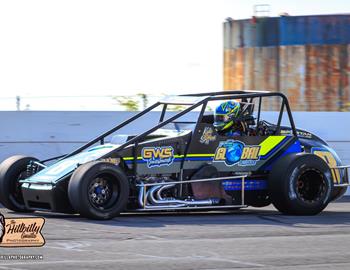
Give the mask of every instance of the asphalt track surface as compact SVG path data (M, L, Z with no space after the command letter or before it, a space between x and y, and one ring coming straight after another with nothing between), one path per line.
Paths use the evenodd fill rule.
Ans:
M230 212L169 214L126 214L109 221L91 221L75 215L62 215L47 213L30 214L47 218L43 231L47 244L40 248L0 248L0 255L8 254L15 255L24 254L43 255L43 261L14 261L0 260L0 269L153 269L202 269L339 269L350 269L350 200L343 202L330 204L322 214L310 217L285 216L281 215L271 207L257 209L253 208ZM1 207L0 211L7 217L18 217L26 215L13 213Z

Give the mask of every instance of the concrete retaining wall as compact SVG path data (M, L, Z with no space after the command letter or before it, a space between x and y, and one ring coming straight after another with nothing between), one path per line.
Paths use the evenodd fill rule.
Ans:
M67 153L117 124L135 114L130 112L122 112L100 111L96 112L86 111L82 112L76 111L18 111L10 112L2 111L0 115L1 132L0 133L0 161L11 155L20 154L31 155L42 159ZM327 141L336 151L345 164L350 164L350 113L346 112L294 112L293 115L297 127L305 129L319 136ZM153 112L138 121L135 125L124 128L120 133L137 133L146 129L157 121L159 114L158 112ZM267 120L277 119L276 112L263 112L262 116ZM191 114L186 117L192 119L196 118L196 115Z

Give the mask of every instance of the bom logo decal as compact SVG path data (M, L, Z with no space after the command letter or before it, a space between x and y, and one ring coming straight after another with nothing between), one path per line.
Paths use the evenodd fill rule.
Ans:
M214 157L214 161L219 162L224 162L228 166L232 166L236 164L240 166L254 166L260 158L259 151L260 153L260 146L252 145L245 145L243 142L231 140L221 142L216 150Z
M147 162L147 164L148 168L164 166L168 166L172 164L174 160L174 150L172 146L163 146L161 147L146 147L142 149L142 159Z

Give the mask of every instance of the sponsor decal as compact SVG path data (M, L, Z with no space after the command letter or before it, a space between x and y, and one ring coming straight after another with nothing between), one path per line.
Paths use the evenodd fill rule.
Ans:
M218 162L224 162L228 166L232 166L237 164L240 166L255 166L260 157L259 155L260 149L260 145L245 145L242 141L228 140L227 141L223 141L219 143L219 145L216 150L213 161Z
M307 132L301 131L297 131L297 135L300 137L311 139L312 138L312 134Z
M209 145L209 143L216 140L216 135L213 135L214 130L210 127L205 127L205 128L202 135L200 139L200 143L204 144Z
M262 190L267 189L267 181L263 179L258 180L252 179L246 179L244 182L244 189L247 190ZM224 189L224 190L229 191L242 190L242 180L240 179L236 179L232 180L226 180L222 181L222 185Z
M160 147L143 147L141 155L143 160L147 162L147 166L148 168L164 166L168 166L172 164L174 160L174 150L172 146L162 146Z
M41 247L46 243L41 231L45 222L44 218L33 218L29 217L17 218L6 218L0 213L0 247Z
M115 165L119 165L120 161L120 158L114 158L110 157L108 158L104 158L100 160L102 161L114 164Z
M331 152L326 149L314 147L311 150L311 152L321 158L327 163L330 168L334 168L338 166L337 161ZM334 183L340 183L342 177L341 172L339 169L331 169L333 180Z
M308 132L302 131L298 131L297 129L297 135L300 137L310 139L312 138L312 134ZM282 130L279 132L283 135L293 135L293 131L291 130Z

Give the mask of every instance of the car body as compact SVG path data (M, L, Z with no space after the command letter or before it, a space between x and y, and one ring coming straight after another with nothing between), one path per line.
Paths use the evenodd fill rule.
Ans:
M41 210L58 212L79 213L84 216L96 219L108 219L126 211L153 211L216 210L237 209L249 206L262 207L272 203L282 213L303 215L316 214L322 211L328 203L340 197L344 194L349 183L347 170L348 166L344 166L336 153L326 142L308 131L296 129L287 99L283 94L264 91L224 91L167 97L101 135L69 154L41 161L31 157L15 156L4 161L0 166L0 199L5 206L16 211L30 211ZM238 100L242 105L242 120L245 132L242 136L229 137L218 133L213 127L213 114L208 108L208 104L221 102L227 100ZM147 130L138 134L120 134L120 130L128 126L159 107L159 120ZM277 119L275 123L267 122L263 117L263 108L272 105L279 110L275 114ZM184 106L182 111L170 114L168 108L173 105Z

